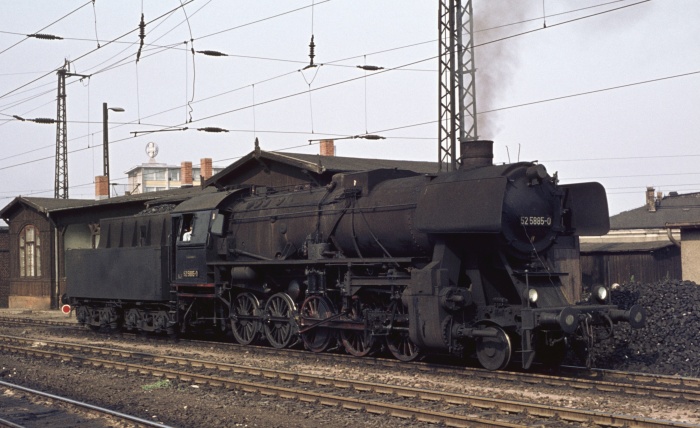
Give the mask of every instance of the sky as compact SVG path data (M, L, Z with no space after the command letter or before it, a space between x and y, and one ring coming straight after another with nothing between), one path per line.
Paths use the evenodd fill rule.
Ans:
M125 171L148 161L145 145L153 141L160 147L157 162L175 165L191 160L196 168L202 158L212 158L215 166L225 167L253 150L256 137L264 151L319 153L318 139L335 138L338 156L438 161L438 0L160 0L27 0L2 9L0 28L0 207L17 196L54 197L56 125L15 119L57 118L57 70L70 61L70 72L91 77L67 77L68 161L69 197L94 199L94 177L102 174L102 102L125 111L109 113L110 173L116 194L128 191ZM479 138L494 140L494 162L539 161L563 183L597 181L606 186L610 215L643 206L647 185L661 192L700 193L700 46L700 0L473 0L478 126ZM314 67L307 69L311 36L315 44ZM381 140L347 138L368 133L386 137ZM142 47L139 31L142 13L146 26ZM379 71L363 71L358 64L384 67ZM230 131L214 133L197 130L210 126ZM58 36L63 39L26 37L36 33ZM208 56L196 51L217 51L227 56Z

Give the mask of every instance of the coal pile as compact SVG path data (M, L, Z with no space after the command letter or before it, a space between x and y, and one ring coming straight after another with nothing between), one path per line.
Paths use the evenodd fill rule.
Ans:
M612 302L625 310L635 304L641 305L646 311L647 317L646 327L637 330L631 329L627 324L618 324L613 338L597 344L594 354L594 367L618 370L696 377L700 377L700 286L690 281L669 280L650 284L634 283L623 284L611 293Z

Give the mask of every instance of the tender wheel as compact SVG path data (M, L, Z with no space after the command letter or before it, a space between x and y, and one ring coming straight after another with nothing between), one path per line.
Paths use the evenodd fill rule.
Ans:
M386 344L391 354L396 358L402 361L412 361L421 356L421 350L416 344L411 341L408 331L404 330L392 330L386 338ZM397 318L403 318L407 312L406 308L403 304L399 303L396 312Z
M493 337L479 337L476 341L476 351L478 360L483 367L489 370L497 370L505 368L509 364L512 353L512 346L510 338L506 332L501 328L497 326L488 326L497 331L497 335Z
M138 329L141 324L141 315L138 309L133 308L128 310L125 316L125 329L130 330Z
M266 321L264 325L264 333L269 343L276 348L283 348L289 346L298 331L295 319L296 306L290 296L285 293L277 293L270 297L265 305Z
M302 330L310 329L301 334L305 347L313 352L324 352L334 341L335 337L335 333L333 329L321 325L317 327L312 327L321 321L331 317L336 314L332 304L326 297L320 296L310 296L303 303L301 309L301 318Z
M230 310L230 319L232 332L237 342L246 346L256 340L262 329L262 323L260 315L260 303L255 295L246 292L238 295L232 302Z

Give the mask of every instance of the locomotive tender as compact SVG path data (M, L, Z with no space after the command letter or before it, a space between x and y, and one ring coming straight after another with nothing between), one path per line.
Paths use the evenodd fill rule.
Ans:
M302 186L284 191L262 187L223 189L188 199L167 212L102 220L99 248L67 251L67 301L75 308L78 321L96 328L107 326L146 331L176 333L202 327L229 330L240 344L248 344L263 340L280 349L302 341L306 348L317 353L342 346L350 355L364 356L382 347L401 360L409 361L427 353L475 355L486 369L503 369L515 355L526 370L535 360L558 365L574 339L593 345L592 327L627 322L635 329L644 326L645 314L637 305L624 312L610 304L608 288L597 286L588 302L573 305L564 296L562 278L568 274L553 270L552 253L572 243L576 235L602 235L610 229L605 189L597 182L563 186L534 161L492 166L491 141L465 143L459 170L431 175L393 169L336 174L327 187Z

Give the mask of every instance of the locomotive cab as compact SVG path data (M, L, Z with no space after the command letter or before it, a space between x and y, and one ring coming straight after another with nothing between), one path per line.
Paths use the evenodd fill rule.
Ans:
M172 295L177 296L172 303L178 318L177 322L181 330L198 326L208 326L222 332L226 329L228 316L226 312L227 304L222 305L224 284L216 281L216 271L209 265L225 256L225 217L220 208L232 199L240 197L248 189L238 189L233 191L206 193L183 202L173 210L171 219L175 249L171 288Z

